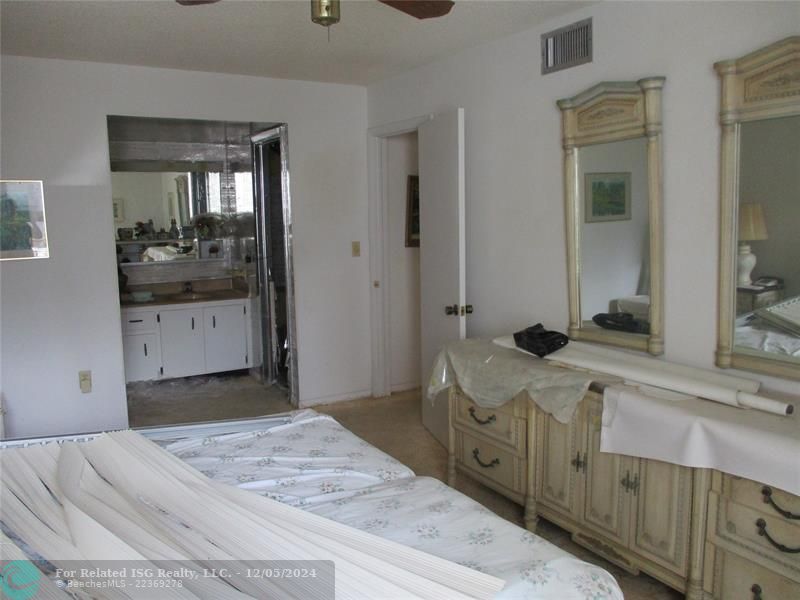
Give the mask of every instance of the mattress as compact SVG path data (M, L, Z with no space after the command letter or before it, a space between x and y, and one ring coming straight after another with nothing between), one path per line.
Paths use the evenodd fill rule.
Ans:
M800 358L800 337L792 334L748 313L747 315L736 319L734 347L760 351L785 356Z
M507 582L498 599L577 599L610 600L622 599L622 593L612 576L601 568L578 559L536 535L497 516L481 505L436 479L415 476L413 471L350 432L330 417L308 410L292 414L291 422L262 431L204 436L189 436L177 441L162 442L163 447L214 480L231 484L304 509L325 517L498 577Z

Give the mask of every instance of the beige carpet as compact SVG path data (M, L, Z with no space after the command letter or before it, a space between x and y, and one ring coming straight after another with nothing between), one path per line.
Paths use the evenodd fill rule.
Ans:
M264 386L248 375L234 374L225 376L203 376L150 383L132 384L128 386L129 417L132 427L186 423L253 417L291 410L285 390L275 387ZM382 398L370 398L314 407L318 411L332 416L354 433L410 467L417 475L434 477L446 481L447 452L422 425L419 391L413 391ZM536 533L578 557L608 569L618 580L627 600L676 600L684 596L645 575L632 576L572 542L568 532L541 519ZM491 490L461 475L456 483L458 489L502 517L523 527L523 508Z

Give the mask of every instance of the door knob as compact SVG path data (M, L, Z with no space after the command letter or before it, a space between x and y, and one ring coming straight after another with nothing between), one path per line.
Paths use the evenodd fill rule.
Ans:
M457 303L453 305L447 305L445 308L445 314L449 316L452 315L458 315L458 311L459 307Z

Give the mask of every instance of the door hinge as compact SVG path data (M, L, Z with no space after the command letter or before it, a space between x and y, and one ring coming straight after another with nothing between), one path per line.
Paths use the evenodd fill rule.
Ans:
M245 360L245 364L249 364L249 354L246 354Z
M245 316L247 314L247 310L246 306L243 306L243 312Z
M163 375L164 371L163 366L159 368L161 369L159 370L161 375Z
M157 322L160 323L160 313L157 313Z

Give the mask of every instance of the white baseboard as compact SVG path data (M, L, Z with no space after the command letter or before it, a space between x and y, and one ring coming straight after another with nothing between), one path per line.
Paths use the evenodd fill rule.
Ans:
M421 387L419 381L415 382L410 382L395 384L391 384L390 391L393 393L402 392L410 390L418 389Z
M372 397L371 390L363 390L361 391L355 391L337 395L325 396L300 400L300 408L306 408L314 406L329 404L351 400L367 398Z

